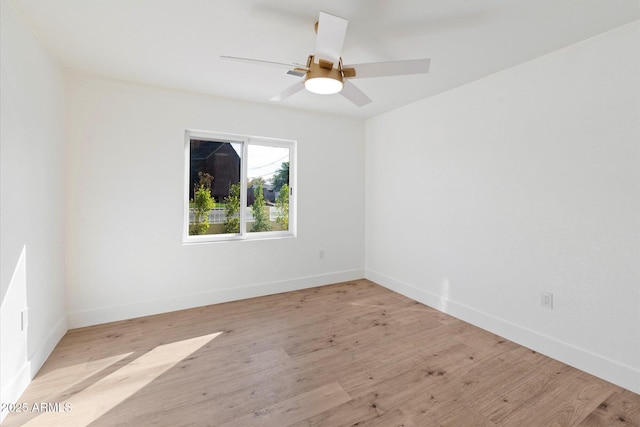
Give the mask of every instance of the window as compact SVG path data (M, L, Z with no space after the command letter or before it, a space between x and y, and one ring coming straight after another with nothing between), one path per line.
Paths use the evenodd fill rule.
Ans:
M185 140L185 198L183 236L186 243L295 236L296 227L295 206L295 176L296 142L292 141L187 130Z

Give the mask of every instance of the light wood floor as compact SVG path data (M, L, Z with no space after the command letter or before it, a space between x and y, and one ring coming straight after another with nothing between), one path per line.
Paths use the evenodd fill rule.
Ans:
M439 312L365 280L361 280L305 290L152 316L68 331L20 400L30 408L27 412L10 414L3 425L56 426L322 426L640 426L640 396L625 390ZM33 412L33 404L50 403L43 412Z

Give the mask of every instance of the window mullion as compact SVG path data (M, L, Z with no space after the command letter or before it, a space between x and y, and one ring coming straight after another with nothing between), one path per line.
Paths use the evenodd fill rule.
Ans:
M297 163L297 156L296 145L289 147L289 184L290 188L289 203L289 231L296 233L297 226L296 222L297 218L297 214L296 210L297 202L296 198L297 192L297 183L296 179L297 175L296 171Z
M245 237L247 232L246 228L247 196L247 184L248 186L247 178L248 144L248 140L244 139L242 142L241 171L240 184L241 188L240 195L240 236Z

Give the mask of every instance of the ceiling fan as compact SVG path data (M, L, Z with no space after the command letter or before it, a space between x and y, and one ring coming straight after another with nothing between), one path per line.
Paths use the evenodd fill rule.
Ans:
M350 79L416 74L427 73L429 69L430 59L419 59L344 65L341 56L341 51L347 28L348 20L320 11L318 20L315 25L316 35L316 43L315 54L309 55L305 64L277 62L221 55L221 59L254 63L264 65L289 68L288 74L304 78L271 98L272 101L281 101L304 89L314 93L323 94L332 94L339 93L359 107L373 101L352 83Z

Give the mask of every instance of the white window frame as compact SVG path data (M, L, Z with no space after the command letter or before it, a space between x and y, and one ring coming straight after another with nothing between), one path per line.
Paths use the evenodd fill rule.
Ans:
M296 237L297 210L296 205L297 183L296 156L297 141L254 136L252 136L189 129L185 130L184 164L184 180L183 199L184 203L183 230L183 243L188 244L213 242L257 240L279 238ZM190 178L190 143L192 139L208 140L217 142L236 143L240 144L242 148L240 179L241 192L240 197L240 233L193 235L189 235L189 216L190 210L189 206ZM289 148L289 229L280 231L246 232L247 179L248 147L252 144L256 145Z

